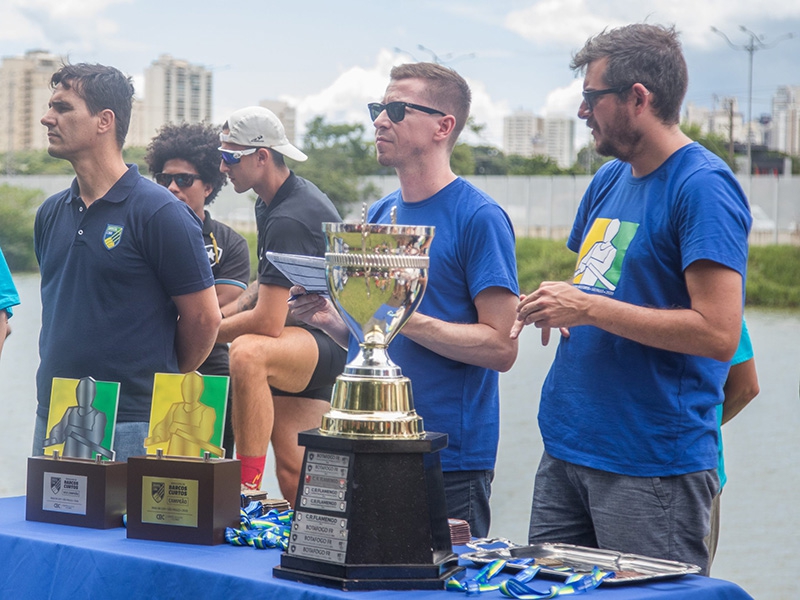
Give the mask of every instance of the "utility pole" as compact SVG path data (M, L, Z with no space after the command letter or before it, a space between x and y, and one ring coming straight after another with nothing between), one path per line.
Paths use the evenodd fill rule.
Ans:
M747 161L748 175L752 174L752 97L753 65L753 56L755 52L759 50L770 49L782 41L793 37L792 33L783 34L768 44L763 41L764 37L756 34L744 26L738 28L749 37L749 43L742 45L736 45L720 30L712 26L711 30L721 36L733 50L743 50L748 52L749 58L748 99L747 145Z
M732 167L734 166L734 138L733 113L734 99L730 97L724 100L724 105L727 109L728 113L729 144L729 162Z

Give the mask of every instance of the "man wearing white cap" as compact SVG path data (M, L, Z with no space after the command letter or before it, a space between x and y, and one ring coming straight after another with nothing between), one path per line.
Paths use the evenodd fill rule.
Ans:
M324 257L325 244L321 223L342 221L332 203L314 184L295 175L285 164L284 157L303 162L308 158L288 141L281 121L264 107L248 107L234 112L223 126L220 170L227 175L238 194L253 189L258 195L255 209L258 233L258 279L237 301L222 308L223 318L217 342L231 342L230 365L233 389L233 422L237 456L242 462L242 483L245 488L258 489L262 478L267 448L271 439L275 455L278 480L284 498L294 504L304 451L297 443L298 432L320 426L322 416L329 408L332 382L343 368L347 352L324 333L305 324L290 325L287 321L291 282L266 259L265 252L272 252Z

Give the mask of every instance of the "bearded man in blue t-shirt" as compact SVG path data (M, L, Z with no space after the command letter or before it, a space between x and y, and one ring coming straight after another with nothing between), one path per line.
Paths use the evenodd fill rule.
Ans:
M572 68L585 73L583 99L577 116L587 121L600 154L618 158L600 168L581 202L567 246L579 254L572 282L543 282L538 289L520 301L513 337L527 324L536 324L546 344L551 328L562 328L562 336L552 368L543 386L539 416L545 451L535 481L529 541L571 543L688 562L707 570L708 553L702 539L708 533L710 504L718 489L716 406L723 401L722 387L740 336L750 214L745 195L727 165L683 134L679 127L679 114L689 77L676 30L655 25L637 24L606 31L588 40L572 60Z

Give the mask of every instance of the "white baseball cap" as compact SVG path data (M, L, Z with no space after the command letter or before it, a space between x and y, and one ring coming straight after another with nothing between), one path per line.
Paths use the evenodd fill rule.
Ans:
M306 155L289 142L283 125L276 115L266 108L258 106L252 106L238 110L231 114L227 121L228 133L220 133L220 141L252 147L264 147L272 149L287 157L300 162L307 160Z

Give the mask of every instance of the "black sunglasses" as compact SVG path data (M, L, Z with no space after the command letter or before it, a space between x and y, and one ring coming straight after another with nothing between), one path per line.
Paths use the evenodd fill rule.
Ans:
M582 94L588 110L593 111L595 99L600 96L610 94L619 94L626 91L631 88L632 88L633 84L629 84L627 85L598 90L583 91Z
M446 113L436 109L416 104L400 101L396 101L385 104L375 102L367 104L373 123L385 109L391 122L397 123L401 122L405 116L405 109L409 108L429 114L438 114L446 117Z
M160 186L169 187L173 180L179 188L187 188L192 186L195 180L201 179L199 175L194 174L182 173L171 174L167 173L157 173L155 176L155 180Z

